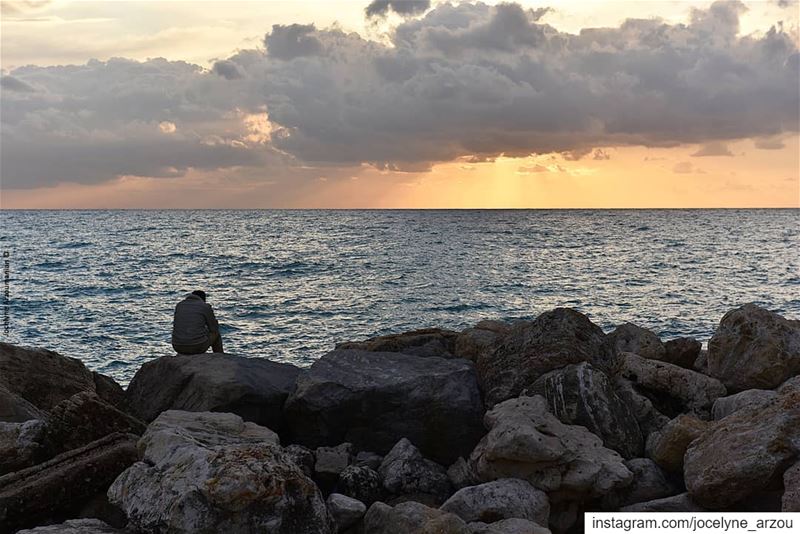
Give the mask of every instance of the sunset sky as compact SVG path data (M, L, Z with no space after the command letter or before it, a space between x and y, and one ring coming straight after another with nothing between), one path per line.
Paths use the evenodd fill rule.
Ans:
M1 208L134 208L401 207L405 208L732 207L800 207L800 8L796 1L522 1L513 3L368 0L361 2L142 2L2 1L0 176Z

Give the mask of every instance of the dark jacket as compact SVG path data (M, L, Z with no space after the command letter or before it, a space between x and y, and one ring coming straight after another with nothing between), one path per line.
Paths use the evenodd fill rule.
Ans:
M174 315L172 337L172 343L176 345L191 345L209 342L209 332L219 332L219 325L211 306L198 296L190 293L184 299L176 305Z

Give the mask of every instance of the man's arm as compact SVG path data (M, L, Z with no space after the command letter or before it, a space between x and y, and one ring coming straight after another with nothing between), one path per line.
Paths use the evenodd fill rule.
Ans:
M213 309L211 305L207 305L205 315L207 325L211 333L219 333L219 324L215 316Z

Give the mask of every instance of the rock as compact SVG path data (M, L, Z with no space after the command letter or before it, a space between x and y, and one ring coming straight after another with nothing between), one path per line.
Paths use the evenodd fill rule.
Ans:
M551 412L565 424L584 426L602 439L605 447L615 450L626 458L641 456L643 448L643 438L636 418L627 404L618 397L612 384L605 374L584 362L553 371L542 376L533 384L532 392L546 398Z
M403 438L394 446L384 459L378 471L382 478L384 488L392 494L399 495L421 493L433 496L436 502L443 502L450 495L450 485L445 469L440 465L423 457L419 450L408 440Z
M682 472L684 463L684 454L691 443L709 429L710 424L689 415L681 415L667 423L661 431L651 434L648 438L646 446L647 455L661 467L670 472Z
M669 482L664 472L653 460L645 458L636 458L625 462L626 467L634 474L633 482L628 486L617 490L604 496L602 500L602 509L613 510L637 503L646 502L675 495L679 491L673 484Z
M0 386L24 399L41 410L47 411L60 402L79 392L95 390L94 378L79 359L63 357L58 353L42 349L20 347L0 342Z
M297 388L287 400L285 411L295 441L308 446L334 445L345 441L353 443L356 449L373 451L384 454L401 438L406 437L418 446L424 455L447 465L461 455L466 455L485 432L481 424L483 408L472 363L464 360L414 356L396 353L338 350L326 354L298 379Z
M513 478L507 478L461 489L454 494L439 508L443 511L453 513L467 522L481 522L490 523L504 519L513 518L526 519L541 524L548 524L550 508L547 494L535 488L525 481Z
M393 507L381 502L374 503L368 510L364 518L363 524L365 533L374 534L471 534L470 530L464 522L455 515L428 507L420 503L410 501L398 504Z
M608 335L608 340L611 345L613 350L617 353L630 352L647 359L664 360L666 353L664 345L656 334L651 331L631 323L625 323L618 327Z
M701 342L693 338L686 337L682 337L667 341L664 345L665 353L662 360L675 365L688 369L694 369L694 365L701 351L702 347Z
M550 530L534 522L525 519L509 518L489 524L481 522L473 522L468 525L472 534L551 534Z
M363 502L341 494L335 493L331 493L326 502L329 511L334 521L338 532L342 532L359 521L365 513L367 508Z
M51 525L38 527L33 529L19 531L17 534L124 534L123 530L114 528L102 521L97 519L73 519L60 524Z
M46 417L46 412L40 410L31 403L18 395L8 390L0 383L0 422L22 423L29 420L36 419L44 420Z
M778 392L771 390L750 389L725 397L721 397L714 402L712 409L713 420L719 420L743 408L747 408L766 405L773 401L778 397Z
M583 510L579 508L578 503L574 501L551 501L551 506L549 526L553 531L561 533L570 532L575 528L580 528L577 524L579 517L579 512L581 521L583 520Z
M533 322L516 322L496 350L477 359L476 368L484 392L487 406L518 396L535 382L543 374L568 365L586 361L603 370L611 363L612 353L603 331L583 314L568 308L558 308L539 315Z
M61 452L82 446L111 433L120 432L141 435L145 429L144 423L132 416L125 413L104 401L94 392L85 391L74 395L62 401L52 408L48 421L48 434L56 452Z
M684 476L688 491L694 501L703 506L711 508L723 508L734 504L775 484L780 485L780 478L787 466L798 458L800 445L800 392L791 391L782 395L768 405L740 410L717 422L690 445L684 458Z
M693 365L693 369L698 372L705 374L708 374L708 350L702 350L698 356Z
M290 364L280 363L261 358L249 358L228 354L209 354L165 356L146 363L137 372L127 390L128 401L135 414L146 422L152 421L162 412L170 409L197 412L209 411L234 413L244 419L280 432L284 429L285 425L282 409L284 402L293 389L300 369Z
M673 417L681 413L691 412L707 420L714 401L718 398L726 395L725 386L717 380L696 372L664 362L647 359L632 353L620 353L617 362L619 375L633 382L643 394L649 398L660 412Z
M670 419L655 408L650 400L639 392L635 384L629 380L619 377L615 377L613 381L616 394L629 408L632 412L640 428L644 440L653 432L660 430Z
M784 472L783 478L784 486L784 492L782 498L782 512L800 512L800 461L799 461Z
M682 494L654 500L646 502L642 502L620 508L620 512L704 512L708 510L694 503L688 493L682 493Z
M137 437L133 435L114 433L82 447L66 452L47 461L0 477L0 515L4 526L10 529L32 527L34 522L40 523L50 518L62 516L76 511L88 500L97 493L105 490L117 476L137 459L136 442Z
M485 320L478 323L475 327L467 329L459 333L456 338L454 352L456 356L475 362L487 356L494 351L511 329L511 325L500 321L495 321Z
M300 468L306 476L313 477L316 460L314 451L300 445L292 444L284 448L284 451L288 458Z
M732 391L738 391L756 388L761 389L773 389L790 377L800 373L800 321L788 320L777 314L753 304L746 304L725 314L709 343L708 358L708 373L719 379Z
M127 401L125 390L115 381L111 378L96 372L92 372L92 376L95 386L95 391L100 399L120 410L124 412L129 412L130 408Z
M452 486L456 489L460 489L469 486L477 485L480 481L476 472L474 472L473 468L463 457L459 457L447 470L447 474Z
M518 478L529 481L534 487L547 492L553 498L578 500L602 496L606 493L631 482L633 475L625 466L619 454L602 446L602 440L583 427L563 424L547 410L547 401L541 396L512 398L499 404L486 414L485 421L490 431L473 451L470 461L483 482L503 478Z
M430 328L372 338L362 342L344 342L336 345L336 350L357 350L373 352L391 352L407 354L422 357L432 357L453 358L455 344L457 332L436 328Z
M363 466L369 467L374 470L377 470L383 460L383 456L369 451L360 451L356 456L354 461L354 465Z
M369 506L374 502L381 499L384 492L381 477L378 472L371 468L366 466L360 466L352 465L347 467L340 473L339 478L335 487L336 492L353 498L364 503Z
M161 414L149 427L138 443L143 453L143 460L134 464L117 478L108 491L109 500L125 512L132 527L146 532L154 530L163 533L194 532L272 532L284 534L324 534L332 531L332 524L319 489L283 451L274 432L229 413L168 411Z
M0 422L0 476L35 464L43 460L48 452L46 437L46 424L40 420L30 420L20 423L12 423Z
M339 475L350 463L352 448L352 444L348 443L343 443L335 447L320 447L316 449L315 454L316 461L314 470L317 474L328 475L338 478Z

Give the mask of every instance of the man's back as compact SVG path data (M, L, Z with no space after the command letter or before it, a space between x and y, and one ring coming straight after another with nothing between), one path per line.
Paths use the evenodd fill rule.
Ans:
M174 314L172 338L173 345L193 345L208 342L210 332L218 332L218 324L210 305L204 302L202 298L194 294L188 294L185 299L176 305Z

